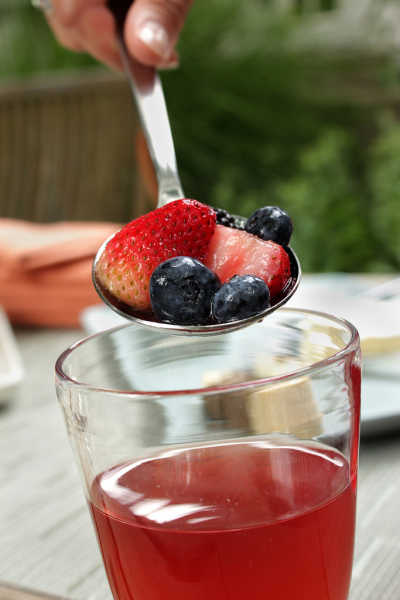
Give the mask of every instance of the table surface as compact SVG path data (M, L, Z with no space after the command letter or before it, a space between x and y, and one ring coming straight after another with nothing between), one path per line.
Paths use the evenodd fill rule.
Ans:
M16 335L26 370L26 377L10 403L0 406L0 600L25 600L43 594L77 600L112 600L94 533L69 445L54 390L54 363L59 354L67 347L84 336L81 330L18 329ZM350 600L400 600L400 432L395 435L361 441L356 546ZM31 590L36 596L12 590L8 586Z

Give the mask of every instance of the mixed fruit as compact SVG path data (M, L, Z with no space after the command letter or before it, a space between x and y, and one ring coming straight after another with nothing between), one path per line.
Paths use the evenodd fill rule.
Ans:
M259 314L270 306L271 299L281 292L290 280L290 260L285 248L289 243L293 228L289 215L279 207L266 207L256 210L243 225L234 217L222 209L214 209L193 199L179 199L136 219L117 232L107 244L96 266L96 276L101 285L111 294L140 313L153 312L158 321L178 325L200 325L240 320Z

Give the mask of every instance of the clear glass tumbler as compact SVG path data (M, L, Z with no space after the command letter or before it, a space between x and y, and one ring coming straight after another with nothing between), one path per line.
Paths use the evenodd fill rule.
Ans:
M125 326L87 338L64 352L56 364L56 384L58 397L115 600L347 600L349 591L354 541L359 434L361 358L358 332L344 320L317 313L284 309L274 313L263 322L236 333L209 338L173 337L135 326Z

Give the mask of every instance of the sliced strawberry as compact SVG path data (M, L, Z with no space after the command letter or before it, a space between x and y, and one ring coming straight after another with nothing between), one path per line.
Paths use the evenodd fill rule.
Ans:
M245 231L229 228L222 225L216 225L214 235L210 243L209 250L204 264L218 275L223 283L229 280L235 275L255 275L264 280L268 286L272 297L279 293L286 285L290 277L290 264L288 255L282 247L270 241L265 241Z
M215 227L216 216L213 209L195 200L181 199L153 211L133 221L118 231L108 243L97 264L96 275L102 285L120 300L138 310L145 311L151 310L149 291L149 282L151 274L159 264L172 257L183 255L204 261Z

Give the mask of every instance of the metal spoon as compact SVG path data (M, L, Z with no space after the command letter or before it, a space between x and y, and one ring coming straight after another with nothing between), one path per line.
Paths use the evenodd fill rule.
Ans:
M158 183L158 208L174 200L185 197L183 192L178 173L175 153L168 115L161 83L155 69L140 64L133 60L126 48L123 37L123 25L131 0L112 0L109 5L117 20L117 35L122 61L133 93L142 127L155 169ZM263 319L271 313L285 304L297 289L300 282L301 268L298 259L290 247L286 248L290 260L291 278L284 290L272 299L270 307L257 315L246 319L220 324L182 326L158 322L153 314L139 312L119 300L105 289L97 278L95 272L96 266L111 236L98 251L93 264L93 279L96 290L103 301L118 314L140 325L158 330L165 333L190 336L197 335L216 335L241 329ZM245 224L245 217L236 217L237 224Z

